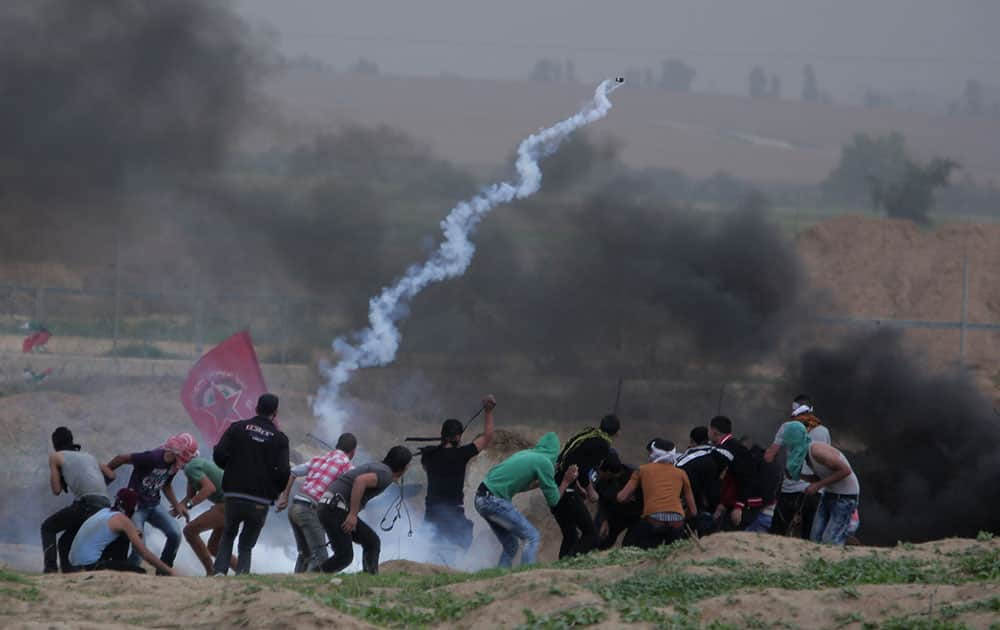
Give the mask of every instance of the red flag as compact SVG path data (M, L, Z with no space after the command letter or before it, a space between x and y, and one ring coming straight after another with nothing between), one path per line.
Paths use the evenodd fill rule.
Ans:
M182 388L181 400L192 420L201 432L207 444L215 446L231 422L253 417L258 397L267 391L259 363L249 333L244 331L232 336L201 357L191 370Z
M22 353L28 353L34 350L35 347L39 348L45 345L50 338L52 334L47 330L43 328L30 333L23 341L22 346Z

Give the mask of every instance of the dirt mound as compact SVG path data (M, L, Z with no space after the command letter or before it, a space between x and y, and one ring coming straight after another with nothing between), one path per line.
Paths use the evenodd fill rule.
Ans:
M702 602L703 620L708 623L717 622L755 627L749 624L770 624L779 619L789 620L795 627L812 628L839 627L863 627L861 621L865 619L919 615L931 617L942 608L960 608L965 604L1000 594L1000 584L993 583L984 585L865 585L844 589L826 589L815 591L793 591L778 589L768 589L709 599ZM974 614L962 616L961 622L968 625L958 626L958 620L949 619L956 624L940 627L987 627L996 617L988 616L985 623Z
M299 628L372 628L370 625L290 590L274 588L251 581L202 578L181 578L169 579L108 572L49 576L34 582L39 587L19 589L20 597L1 593L0 625L6 628L51 627L65 623L65 627L86 628L168 627L178 623L186 628L250 627L273 628L292 626ZM50 605L57 597L58 605Z
M925 230L908 221L851 216L831 220L806 229L798 238L798 249L808 273L811 286L829 297L829 309L820 314L851 317L945 321L958 321L962 318L963 260L968 259L968 301L967 322L1000 323L1000 285L995 274L1000 267L1000 224L948 224ZM965 364L978 368L980 384L1000 402L1000 331L981 331L969 330L965 346ZM958 361L960 331L956 330L907 329L906 335L914 348L924 352L938 367Z
M578 558L568 562L503 573L462 574L431 565L408 562L385 562L379 575L273 575L232 578L166 578L107 573L32 576L0 570L0 627L265 627L370 627L367 623L392 627L511 628L525 623L531 627L699 627L717 622L738 627L931 627L989 627L1000 610L1000 541L951 539L892 548L837 548L759 534L736 533L711 536L703 550L689 541L650 551L620 550Z
M814 287L829 291L837 308L836 314L877 317L942 320L960 320L963 279L963 258L968 257L969 275L969 321L1000 322L1000 289L993 274L1000 266L1000 225L982 224L947 224L927 231L908 221L851 216L834 219L811 227L799 236L798 247Z
M379 567L379 572L383 574L404 573L410 575L417 575L421 576L456 573L454 569L444 566L433 564L415 562L407 560L393 560L387 562L381 563Z

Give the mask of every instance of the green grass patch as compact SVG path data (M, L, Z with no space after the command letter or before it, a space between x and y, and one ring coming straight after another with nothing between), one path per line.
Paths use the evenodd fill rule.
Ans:
M970 553L957 558L957 567L960 573L966 577L976 580L993 580L1000 579L1000 549L994 549L984 553Z
M726 557L703 561L676 557L692 543L682 542L648 551L622 550L568 559L543 568L538 566L511 570L491 569L472 574L446 573L422 575L399 573L378 575L252 576L241 578L260 587L289 589L375 625L394 628L425 627L471 619L475 610L495 600L486 582L472 595L455 595L442 587L462 583L473 584L501 576L544 568L568 569L567 578L601 596L603 604L577 607L543 615L526 610L523 628L574 628L605 622L614 613L625 623L647 622L658 627L685 630L691 628L736 628L724 623L704 624L697 603L715 597L725 598L769 588L789 590L833 589L842 599L857 600L863 596L858 586L872 584L952 584L1000 579L1000 550L981 549L949 556L940 555L932 561L879 551L846 555L838 561L810 557L783 570ZM882 625L863 620L859 614L845 614L834 621L842 626L858 624L865 628L900 627L953 628L959 615L972 611L1000 612L1000 598L989 598L979 602L941 607L933 620L910 617L892 618ZM741 619L740 628L775 627L775 621L762 618ZM605 567L626 568L628 577L602 578L593 570ZM566 595L566 589L554 583L541 586L543 592L555 597ZM709 573L686 572L684 568L696 566L715 569ZM516 601L516 592L507 592L510 601Z
M6 582L27 585L33 584L30 580L21 574L0 568L0 582Z
M444 586L461 582L482 580L504 574L503 570L491 569L475 574L447 573L419 576L398 573L378 575L357 574L332 576L327 575L304 579L298 576L248 576L246 579L262 585L268 585L296 591L321 603L374 624L392 628L422 627L460 619L468 613L493 601L493 596L481 591L470 597L461 597L440 589Z
M27 602L36 602L41 601L44 597L40 590L34 586L23 586L19 588L0 587L0 596L4 596Z
M526 622L518 626L518 630L561 630L594 625L607 619L607 614L604 610L591 606L586 606L564 610L546 615L536 615L528 609L524 609Z

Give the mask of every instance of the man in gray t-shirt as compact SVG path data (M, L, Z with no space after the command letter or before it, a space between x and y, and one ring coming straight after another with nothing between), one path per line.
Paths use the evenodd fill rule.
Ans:
M405 446L394 446L381 462L371 462L354 468L342 474L330 485L318 511L319 520L325 529L332 548L332 556L321 565L322 572L335 573L347 568L353 561L353 543L361 545L363 550L362 563L365 573L378 574L380 540L377 533L357 516L370 499L380 494L394 482L399 480L407 470L412 458L411 452Z
M106 486L115 478L115 473L104 464L99 463L94 456L81 450L80 446L75 444L72 432L66 427L58 427L52 434L53 452L49 455L50 489L57 496L64 492L72 494L74 498L73 503L46 518L41 527L41 534L45 573L58 572L60 564L63 572L73 571L69 559L70 548L78 530L88 518L102 508L110 507L111 503Z
M781 535L789 535L795 524L797 514L801 520L800 537L809 540L813 519L820 500L820 494L808 495L804 492L810 483L802 478L813 473L805 463L802 469L802 474L798 480L784 478L769 533ZM813 413L812 401L808 396L800 395L793 400L791 419L783 423L779 428L771 446L765 452L765 461L772 462L783 447L782 433L789 422L799 422L806 426L810 439L814 442L831 443L830 432Z

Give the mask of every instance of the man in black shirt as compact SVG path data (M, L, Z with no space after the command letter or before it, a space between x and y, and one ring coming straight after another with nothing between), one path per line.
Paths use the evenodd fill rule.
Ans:
M700 426L694 428L690 433L690 447L676 460L676 466L687 473L697 505L697 515L695 525L700 537L714 531L714 520L713 515L720 501L721 489L720 477L724 467L720 466L720 458L725 459L729 453L721 454L709 443L708 427Z
M714 520L724 530L741 530L744 526L744 512L748 507L755 489L755 472L751 454L732 433L732 422L727 416L715 416L709 423L709 437L712 444L716 447L714 452L717 456L717 461L726 470L722 482L720 503L714 512ZM723 521L723 516L728 512L729 518Z
M585 503L585 494L589 487L591 471L597 470L610 452L613 437L618 434L621 424L618 416L610 414L603 417L598 428L589 427L568 440L557 460L555 482L561 484L565 472L575 465L580 472L577 482L566 490L557 505L552 508L552 512L559 526L563 536L559 554L559 559L589 552L599 543L594 521Z
M254 418L231 423L213 450L214 463L224 470L222 482L225 506L225 524L214 566L215 575L224 575L228 573L233 545L239 532L237 574L247 574L251 567L251 554L265 522L270 506L286 486L290 472L288 437L275 426L279 401L276 395L265 393L259 397Z
M434 527L437 538L454 547L467 550L472 542L473 523L466 516L464 510L464 488L467 463L490 445L493 438L494 424L493 410L497 404L495 398L491 394L482 400L485 423L484 432L468 444L460 445L465 426L457 419L446 419L442 425L440 445L424 449L420 462L427 473L428 485L426 500L425 521Z
M611 549L623 532L627 533L640 520L643 503L640 488L629 502L623 503L617 502L617 495L628 482L636 468L622 463L616 450L612 448L600 468L595 480L591 485L593 489L590 495L597 494L598 510L595 522L600 537L596 548L600 550Z

